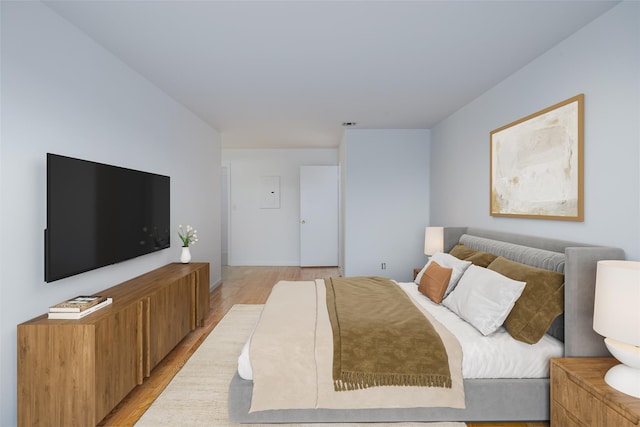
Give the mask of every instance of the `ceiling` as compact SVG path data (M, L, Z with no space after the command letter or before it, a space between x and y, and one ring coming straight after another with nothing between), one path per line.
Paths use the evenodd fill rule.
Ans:
M44 1L54 10L221 133L223 148L256 148L337 147L344 131L343 122L357 122L354 128L379 129L429 128L444 119L618 3L612 0L394 1L239 1L167 1Z

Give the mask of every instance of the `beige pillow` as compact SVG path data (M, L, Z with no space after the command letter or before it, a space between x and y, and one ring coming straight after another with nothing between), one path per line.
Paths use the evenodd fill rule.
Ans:
M515 339L530 344L538 342L548 330L554 319L564 311L564 274L533 267L503 258L498 256L487 268L491 269L515 280L527 282L526 286L504 323L505 327Z
M418 289L419 291L428 297L434 302L439 304L442 300L449 283L453 269L440 266L437 262L433 261L428 265L421 278Z
M449 253L454 256L462 260L469 261L478 266L482 267L486 267L498 257L498 256L490 253L470 248L463 244L459 243L460 244L455 245Z

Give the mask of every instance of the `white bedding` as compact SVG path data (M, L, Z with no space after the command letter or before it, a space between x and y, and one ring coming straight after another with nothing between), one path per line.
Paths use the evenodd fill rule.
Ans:
M489 336L484 336L476 329L445 307L434 303L428 298L419 292L415 283L397 283L415 302L427 310L434 318L447 327L460 343L463 355L462 372L464 379L485 378L549 378L549 358L563 357L563 343L547 334L538 343L531 345L513 339L503 326ZM241 378L252 381L253 375L249 356L250 336L238 359L238 372Z

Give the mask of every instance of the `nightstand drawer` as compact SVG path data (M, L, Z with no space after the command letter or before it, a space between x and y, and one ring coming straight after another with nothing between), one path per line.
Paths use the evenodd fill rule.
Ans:
M598 403L596 398L591 394L577 385L565 371L558 369L554 369L552 387L554 388L553 399L558 403L568 412L574 416L583 425L596 427L594 412L595 407ZM561 423L557 425L565 425Z
M575 422L564 408L558 404L554 404L556 405L552 405L551 412L551 427L584 427L584 425L579 423Z
M571 375L552 364L552 426L617 427L627 427L636 426L637 419L631 420L610 407L602 400L602 396L597 397L577 383Z

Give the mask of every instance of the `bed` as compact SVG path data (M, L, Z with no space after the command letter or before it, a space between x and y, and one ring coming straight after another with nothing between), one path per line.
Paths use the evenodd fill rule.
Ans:
M463 378L464 405L422 406L411 404L406 407L362 407L358 409L333 407L272 409L251 410L253 389L253 381L242 379L236 372L229 387L229 415L231 420L238 423L372 422L434 421L536 421L549 419L549 378ZM592 318L596 264L599 259L624 259L624 252L620 249L482 229L470 227L445 227L444 232L444 252L448 252L460 243L476 251L487 252L528 266L564 273L564 313L556 318L544 337L562 343L559 356L572 357L586 357L609 356L601 337L592 330ZM405 288L410 289L412 285L402 284Z

